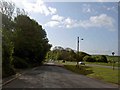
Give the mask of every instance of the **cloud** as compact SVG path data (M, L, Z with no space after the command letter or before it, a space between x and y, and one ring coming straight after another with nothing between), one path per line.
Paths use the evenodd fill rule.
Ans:
M98 28L104 27L112 31L114 30L114 19L111 17L105 14L101 14L98 16L91 16L88 20L78 21L75 26L78 27L89 28L93 28L91 27L95 28L93 27L100 27Z
M57 21L51 21L47 23L46 22L45 26L52 27L58 26L59 27L58 25L61 23Z
M98 27L99 28L104 27L108 29L113 31L114 29L114 19L111 17L105 14L101 14L97 16L92 16L87 20L78 20L72 19L69 17L66 18L61 16L55 15L57 16L52 16L51 21L45 24L45 26L51 27L55 27L55 26L59 27L70 28L75 28L79 27L87 29L90 28Z
M53 15L51 19L52 20L61 22L64 18L63 16L55 15Z
M48 7L49 11L50 11L51 15L54 14L56 14L57 10L56 8Z
M76 20L74 20L68 17L68 18L65 19L64 22L63 22L66 28L70 28L74 27L74 25L76 22Z
M109 16L106 15L106 14L102 14L98 16L94 16L90 17L89 22L90 22L92 27L92 25L95 26L100 26L98 27L107 26L112 26L113 24L113 18Z
M73 24L74 25L76 20L74 20L68 17L68 18L63 17L58 15L54 15L53 17L52 15L51 21L47 22L44 26L53 27L57 27L55 26L60 27L69 28L73 28Z
M63 27L61 26L62 24L62 20L63 22L64 18L65 17L57 15L53 15L51 18L51 21L47 22L44 26L53 27L58 26L59 27Z
M13 0L11 1L15 2L16 6L17 5L20 9L22 5L22 8L24 8L26 12L27 10L28 14L29 12L36 13L40 13L45 15L46 16L56 14L57 10L57 9L52 7L48 7L43 1L44 0L38 0L34 1L28 0L20 0L22 1L17 0Z

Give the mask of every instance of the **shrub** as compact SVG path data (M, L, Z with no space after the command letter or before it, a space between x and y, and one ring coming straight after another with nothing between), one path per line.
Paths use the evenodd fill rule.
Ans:
M99 61L102 62L108 63L107 59L105 55L101 55Z
M2 42L2 77L7 77L12 75L16 73L15 72L11 64L11 62L13 59L12 55L13 53L13 45L10 40L8 36L9 36L10 32L3 30L2 33L3 31L2 35L3 33Z
M9 65L8 67L8 65L4 65L4 67L2 69L2 78L10 76L16 74L15 70Z
M83 61L90 62L95 62L95 59L90 56L88 56L88 55L84 57L83 60Z
M28 68L29 66L25 59L18 57L15 56L12 62L13 66L16 68Z
M86 56L92 56L84 52L80 52L76 54L76 60L79 61L83 61L83 58Z
M61 61L64 63L65 63L65 60Z
M103 62L108 63L107 59L105 55L100 55L96 56L92 56L93 59L97 62Z

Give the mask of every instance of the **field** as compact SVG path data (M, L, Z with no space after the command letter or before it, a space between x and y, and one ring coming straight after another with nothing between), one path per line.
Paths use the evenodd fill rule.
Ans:
M106 56L108 61L112 61L119 62L120 60L120 56Z
M91 67L87 66L82 66L79 68L78 68L74 65L64 65L65 68L79 74L85 75L92 78L98 79L103 81L112 83L116 84L120 84L118 81L118 70L114 70L107 68L99 67L91 66L93 67L89 66Z
M93 78L98 79L103 81L112 83L116 84L120 84L120 82L118 82L119 77L118 74L119 76L118 71L117 69L113 70L112 67L110 68L101 67L97 66L86 66L88 65L84 66L80 66L80 68L76 67L76 62L70 62L66 61L65 63L62 63L62 61L59 61L59 63L64 65L64 69L65 68L79 74L85 75L91 78ZM84 62L87 64L92 64L101 65L108 66L112 66L113 63L110 63L111 62L114 60L116 63L114 64L116 68L117 67L120 66L120 63L118 63L120 59L120 57L116 56L107 56L107 60L110 61L109 63L100 63L99 61L99 63L97 62L92 63L88 62Z

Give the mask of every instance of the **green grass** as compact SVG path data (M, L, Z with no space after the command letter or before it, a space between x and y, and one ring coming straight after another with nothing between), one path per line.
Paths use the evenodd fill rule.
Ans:
M118 83L118 70L114 70L110 68L106 68L97 66L82 66L78 67L80 68L76 67L76 62L68 62L68 61L64 63L61 62L63 61L59 61L59 64L63 64L64 65L64 69L65 68L72 71L73 72L80 74L85 75L89 77L94 78L105 81L106 82L114 83L115 84L120 84L120 83Z
M91 69L91 67L87 66L82 66L78 67L80 68L76 67L76 65L64 65L65 68L79 74L86 75L93 73Z
M113 60L117 62L120 61L120 56L106 56L108 61L113 61Z
M113 63L108 63L96 62L86 62L86 64L93 64L100 65L109 66L113 66ZM116 67L120 67L120 63L114 63L115 68Z
M118 83L118 70L113 70L108 68L98 67L93 66L95 67L91 66L93 67L84 66L80 66L80 68L79 68L74 65L64 65L65 68L79 74L86 75L86 76L98 79L108 82L117 84L120 84L120 83Z
M105 81L117 84L120 84L120 83L118 83L118 70L113 70L108 68L98 67L94 67L96 66L92 67L91 69L94 73L88 75L88 76L100 79L104 81Z

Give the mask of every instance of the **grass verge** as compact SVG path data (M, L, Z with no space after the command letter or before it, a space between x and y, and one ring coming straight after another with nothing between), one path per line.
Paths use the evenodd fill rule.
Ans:
M111 66L112 68L113 64L113 63L108 63L96 62L86 62L86 64L93 64L106 66ZM116 67L120 67L120 63L114 63L114 66Z
M107 68L92 66L93 67L83 66L78 67L80 68L76 67L76 65L64 65L65 68L79 74L86 75L86 76L98 79L108 82L116 84L120 84L118 81L118 70L114 70Z

